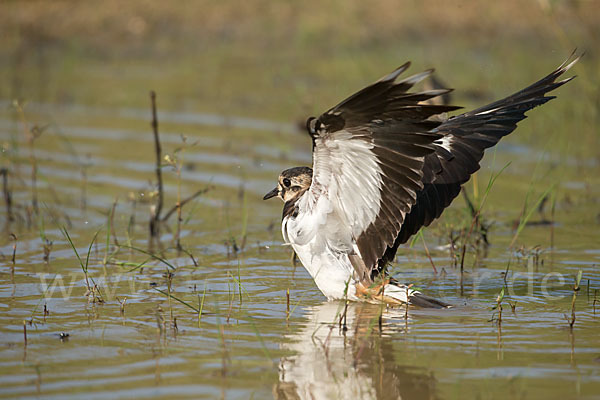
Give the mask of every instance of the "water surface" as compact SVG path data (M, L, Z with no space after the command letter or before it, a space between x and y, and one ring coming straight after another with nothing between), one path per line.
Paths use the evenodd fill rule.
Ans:
M26 108L28 125L48 126L31 149L13 110L3 101L0 128L13 202L13 222L3 207L0 272L0 397L7 398L235 398L545 398L598 398L600 391L600 304L595 301L600 284L598 159L583 159L506 140L487 159L469 196L481 199L489 177L511 162L494 184L482 214L490 225L488 248L468 249L461 286L460 268L450 259L448 232L470 223L462 198L412 246L401 249L393 269L398 280L415 283L422 291L456 305L451 310L383 309L377 305L326 302L304 269L291 263L291 250L282 244L279 227L281 203L261 201L262 195L271 189L279 172L289 166L310 164L310 140L291 123L213 115L158 112L163 153L181 159L181 180L172 167L163 167L166 194L164 213L175 204L179 187L183 199L203 187L210 190L183 207L181 233L182 253L175 250L176 216L162 227L161 241L149 240L148 225L155 180L154 150L148 110L66 107L32 104ZM551 184L555 184L554 197L532 217L511 248L515 227L526 197L532 205ZM90 249L88 274L98 287L102 303L86 295L86 280L79 262L61 229L66 229L84 263ZM577 292L574 327L569 329L574 278L582 270L581 289ZM36 159L38 214L32 208L31 156ZM504 286L501 322L493 305ZM438 273L434 273L423 244L427 244ZM162 262L130 247L150 251L167 262ZM52 242L48 260L44 260L43 245Z

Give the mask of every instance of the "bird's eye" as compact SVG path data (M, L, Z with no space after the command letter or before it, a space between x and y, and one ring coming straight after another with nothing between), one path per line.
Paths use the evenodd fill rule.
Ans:
M291 181L287 178L284 178L283 181L283 183L285 187L289 187L291 185Z

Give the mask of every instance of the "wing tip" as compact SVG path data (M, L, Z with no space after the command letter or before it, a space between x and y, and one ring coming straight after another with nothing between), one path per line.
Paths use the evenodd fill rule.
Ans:
M585 55L585 51L578 55L577 54L577 48L575 48L564 62L556 69L552 75L556 77L561 75L570 69ZM564 84L576 77L574 76L569 78L559 82L559 83Z
M395 70L378 80L378 82L392 82L396 80L398 76L399 76L408 69L411 65L411 61L408 61L403 64L395 69Z
M420 82L431 75L432 75L435 70L435 69L431 68L419 73L415 74L406 78L399 82L397 83L400 84L406 84L411 86L419 82Z

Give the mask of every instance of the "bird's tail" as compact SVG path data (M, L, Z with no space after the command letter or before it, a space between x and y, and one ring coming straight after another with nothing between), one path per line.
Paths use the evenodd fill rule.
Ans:
M408 304L423 308L450 308L451 305L429 296L425 295L418 291L410 288L409 286L395 283L391 283L386 286L384 292L386 296L400 301L405 304L408 297Z
M411 288L411 287L388 280L384 284L374 285L367 287L361 284L357 285L357 296L364 300L377 303L384 302L388 304L395 304L399 305L407 303L411 305L423 308L449 308L453 306L440 300L425 295L418 291Z
M451 308L451 305L442 301L429 296L424 295L418 292L409 298L409 304L419 307L424 308Z

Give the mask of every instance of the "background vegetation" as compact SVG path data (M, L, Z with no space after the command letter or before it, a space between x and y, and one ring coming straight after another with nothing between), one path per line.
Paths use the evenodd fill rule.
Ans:
M145 1L33 1L0 2L0 168L2 181L0 253L0 359L0 396L192 397L293 397L301 393L358 397L461 398L565 398L595 396L598 392L598 321L600 192L600 121L599 2L594 0L482 1ZM476 208L484 206L477 225L463 198L458 198L439 221L399 252L395 275L459 306L443 314L415 311L399 313L373 305L348 306L348 326L341 329L338 304L326 302L306 272L289 264L291 252L281 244L279 230L281 203L260 200L284 167L310 164L310 142L301 129L307 116L316 114L410 59L413 73L432 67L445 85L456 88L451 101L468 109L505 96L546 75L577 49L586 54L568 74L578 78L556 91L557 99L537 110L484 159L483 167L465 189ZM156 158L149 90L157 92L164 202L160 240L149 238L149 220L157 211ZM185 198L193 198L181 209L171 208Z

